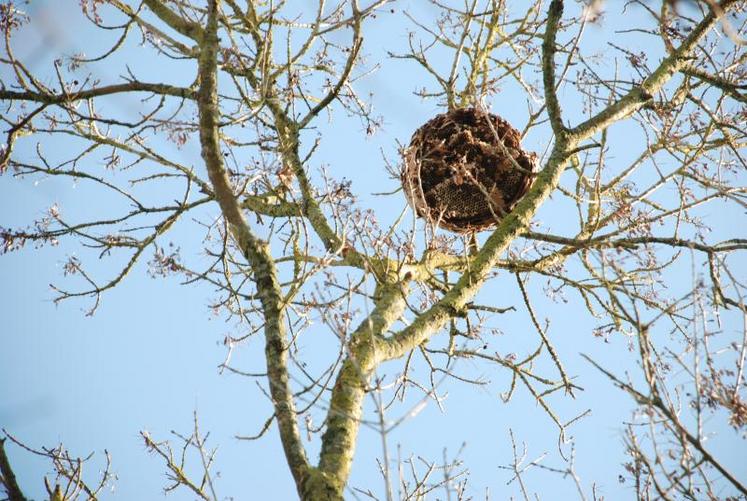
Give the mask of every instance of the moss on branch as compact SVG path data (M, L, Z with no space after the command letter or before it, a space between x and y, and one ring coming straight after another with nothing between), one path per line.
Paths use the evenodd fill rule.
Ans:
M370 376L380 360L379 353L385 333L403 314L406 304L407 289L405 285L397 282L380 284L375 291L374 309L352 334L348 346L348 354L337 377L333 390L326 422L327 428L322 438L322 447L319 463L320 477L315 478L315 482L325 481L317 489L322 488L331 493L331 497L311 497L307 499L342 499L342 493L348 477L355 450L355 444L360 424L363 404Z

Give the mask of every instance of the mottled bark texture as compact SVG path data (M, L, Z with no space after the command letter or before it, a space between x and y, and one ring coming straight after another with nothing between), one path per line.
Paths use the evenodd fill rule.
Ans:
M304 484L309 475L309 466L301 441L296 420L296 411L288 379L287 362L287 337L283 320L282 293L268 244L255 236L250 229L234 194L222 160L218 119L219 113L217 93L217 54L219 43L217 32L217 17L219 0L211 0L208 4L208 21L202 39L199 67L200 86L198 100L202 154L215 195L233 236L252 268L259 298L263 309L268 381L285 455L300 494L304 492Z

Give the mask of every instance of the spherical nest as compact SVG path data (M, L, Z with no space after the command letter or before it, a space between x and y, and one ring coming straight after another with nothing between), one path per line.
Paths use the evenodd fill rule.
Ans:
M501 117L473 108L453 110L435 117L424 124L415 132L407 149L401 178L406 197L418 215L443 228L460 233L480 231L496 226L530 188L537 171L537 155L521 150L520 133Z

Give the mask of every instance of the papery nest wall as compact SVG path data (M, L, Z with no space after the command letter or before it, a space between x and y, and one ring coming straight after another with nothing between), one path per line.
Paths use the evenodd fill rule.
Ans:
M404 165L401 175L403 187L408 201L419 216L425 218L435 225L459 233L468 233L493 228L508 213L530 188L537 171L537 154L523 151L520 144L520 133L501 117L473 108L462 108L438 115L421 126L414 134L406 151Z

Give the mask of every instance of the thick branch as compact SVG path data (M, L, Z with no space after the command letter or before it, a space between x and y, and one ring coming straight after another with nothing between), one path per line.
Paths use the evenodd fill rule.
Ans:
M256 213L273 217L297 217L302 215L301 208L295 204L281 199L272 195L250 195L245 197L241 205L242 208L250 210Z
M202 155L218 202L232 234L252 268L259 298L263 309L268 381L285 455L300 494L309 472L309 467L301 441L296 419L296 412L288 377L287 364L286 330L282 318L283 313L282 294L276 271L268 245L252 233L244 217L239 204L232 190L228 176L222 162L218 121L219 114L217 94L217 55L219 44L217 33L217 22L218 0L210 0L208 4L209 11L207 25L203 36L199 66L200 85L198 102Z
M8 496L8 501L26 501L26 499L17 483L16 478L4 449L5 439L0 439L0 473L2 476L1 480Z
M559 22L562 16L563 10L563 0L553 0L549 8L546 30L544 36L542 46L542 67L545 98L549 119L554 132L557 136L564 129L561 111L557 96L555 80L555 60L554 62L556 38Z
M379 285L376 290L375 307L368 318L363 321L352 335L348 347L350 352L341 369L334 386L326 423L326 430L322 438L322 443L317 480L323 479L323 483L313 482L310 486L308 499L342 499L342 493L349 474L354 452L368 380L377 363L377 341L381 339L389 328L401 317L406 305L406 293L399 283ZM319 497L323 492L325 497Z
M689 64L690 60L690 54L697 45L714 26L718 20L718 16L711 10L702 21L696 25L690 34L675 51L663 60L653 73L649 76L638 86L632 89L624 96L591 118L569 131L577 142L584 140L609 126L613 123L631 114L653 97L674 74ZM725 0L721 6L725 13L737 1L735 0Z
M144 0L144 2L153 12L157 16L169 26L176 31L181 34L198 42L200 42L205 34L202 27L197 24L183 18L164 5L160 0Z

